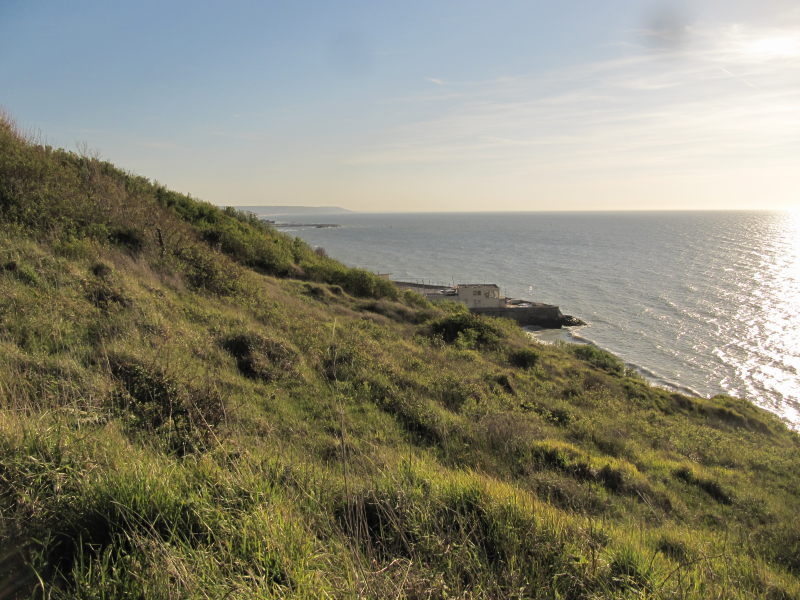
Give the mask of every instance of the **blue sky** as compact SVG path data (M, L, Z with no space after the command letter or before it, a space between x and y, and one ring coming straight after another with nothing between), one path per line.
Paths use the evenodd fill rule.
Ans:
M74 2L0 0L0 104L24 130L65 148L88 147L108 161L220 205L294 204L333 205L368 211L681 209L794 208L800 204L800 5L785 0L664 2L611 0L603 2L374 1L264 2Z

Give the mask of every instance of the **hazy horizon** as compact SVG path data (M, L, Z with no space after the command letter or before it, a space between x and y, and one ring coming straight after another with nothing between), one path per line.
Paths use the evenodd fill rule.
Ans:
M73 149L83 147L120 166L218 205L332 204L363 212L690 210L790 210L800 204L800 8L794 0L704 0L611 0L601 5L510 1L490 6L478 0L413 1L400 5L359 0L246 3L198 1L115 3L6 0L0 7L0 104L24 131L39 133L46 143Z
M671 213L701 213L724 212L765 213L796 213L800 210L795 207L789 207L776 209L768 208L686 208L674 209L670 208L614 209L605 209L601 208L591 209L538 209L518 210L512 209L504 210L500 209L470 210L457 209L451 210L358 210L336 205L286 205L253 204L249 205L222 205L244 210L255 208L267 208L278 207L282 208L329 209L334 208L343 210L342 214L376 214L465 214L548 213L652 213L658 212ZM298 213L286 213L294 216Z

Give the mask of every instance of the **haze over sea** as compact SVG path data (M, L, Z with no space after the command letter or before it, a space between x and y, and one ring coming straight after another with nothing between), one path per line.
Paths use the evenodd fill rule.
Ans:
M562 335L609 349L657 384L707 396L723 393L744 397L800 425L800 215L792 213L743 212L627 212L615 213L327 214L277 217L278 222L335 223L341 228L292 227L287 230L348 264L391 275L393 279L439 283L496 282L506 295L558 304L564 313L580 317L589 324ZM247 207L255 213L268 214L257 207Z

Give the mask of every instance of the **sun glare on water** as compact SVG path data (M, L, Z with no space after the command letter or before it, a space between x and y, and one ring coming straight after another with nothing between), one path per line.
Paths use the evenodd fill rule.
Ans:
M773 354L774 361L782 366L773 377L768 378L768 385L783 396L784 403L780 412L797 427L800 427L800 380L796 377L800 370L800 340L795 329L800 319L800 211L794 210L785 214L778 229L783 231L777 237L778 242L774 256L765 270L772 273L766 278L772 282L774 303L767 309L765 317L765 330L771 330L776 335L770 340L765 340Z

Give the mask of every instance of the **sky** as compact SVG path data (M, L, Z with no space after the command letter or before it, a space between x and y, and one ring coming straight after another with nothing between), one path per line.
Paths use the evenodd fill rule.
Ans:
M542 1L466 0L172 1L0 0L0 106L24 131L46 143L96 155L119 166L218 205L332 205L368 212L589 210L800 209L800 4L795 0L603 0Z

